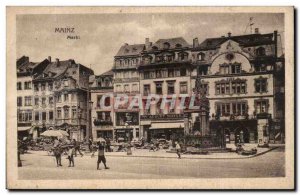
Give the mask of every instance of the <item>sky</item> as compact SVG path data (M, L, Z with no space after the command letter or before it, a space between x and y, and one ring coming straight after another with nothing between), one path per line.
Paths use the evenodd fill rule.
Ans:
M260 33L272 33L276 29L279 33L283 33L284 27L284 15L273 13L237 13L233 14L225 13L221 14L197 13L175 13L135 14L119 13L117 14L72 14L51 15L47 14L41 15L17 15L17 56L18 58L24 55L29 56L31 62L38 62L43 60L49 56L53 59L58 58L61 60L74 59L76 62L92 68L96 74L100 74L111 69L113 65L113 60L120 47L125 43L132 44L140 44L145 42L145 38L150 38L150 42L155 42L161 38L183 37L190 44L192 44L192 40L197 37L200 43L207 38L220 37L230 32L234 35L250 34L250 28L245 32L246 27L249 22L249 18L253 16L254 28L259 28ZM68 28L74 28L75 33L59 33L55 32L55 28ZM67 35L80 36L80 39L67 39Z

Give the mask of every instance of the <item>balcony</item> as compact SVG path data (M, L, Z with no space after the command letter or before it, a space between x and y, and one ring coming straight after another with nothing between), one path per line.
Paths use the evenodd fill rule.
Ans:
M95 126L112 126L113 124L114 123L110 120L103 120L95 119L93 122Z

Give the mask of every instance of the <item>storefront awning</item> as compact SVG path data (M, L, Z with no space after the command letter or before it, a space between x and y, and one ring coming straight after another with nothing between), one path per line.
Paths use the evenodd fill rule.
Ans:
M171 123L152 123L150 128L148 129L165 129L184 128L184 123L180 122L175 122Z
M28 131L32 128L31 127L27 127L29 126L25 127L17 127L18 131Z

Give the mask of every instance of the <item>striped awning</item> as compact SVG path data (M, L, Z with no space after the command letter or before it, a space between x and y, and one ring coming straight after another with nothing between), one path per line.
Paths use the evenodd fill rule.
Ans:
M180 128L184 128L184 123L182 122L171 122L173 123L168 122L166 123L152 123L150 128L148 129L171 129Z
M17 130L20 131L28 131L32 128L27 126L26 126L24 127L17 127Z

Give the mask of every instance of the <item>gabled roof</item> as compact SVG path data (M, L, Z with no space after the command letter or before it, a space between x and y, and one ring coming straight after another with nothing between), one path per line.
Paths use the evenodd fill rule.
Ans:
M100 75L98 76L113 76L113 72L114 71L111 70L107 71L103 73Z
M42 74L38 75L35 79L43 78L43 75L46 74L47 76L47 78L55 78L65 73L68 68L70 64L75 64L75 61L73 60L67 60L63 61L59 61L59 64L56 63L58 62L51 62L43 72Z
M164 48L164 44L166 43L170 44L170 49L178 48L177 46L185 47L189 47L190 46L183 37L177 37L173 38L165 39L160 39L153 44L152 47L155 46L159 48L157 49L162 49Z
M123 56L131 56L138 55L144 50L145 44L138 44L130 45L126 44L122 46L121 47L116 55L116 57Z
M268 33L270 34L254 34L235 36L225 37L213 38L209 38L205 40L197 47L196 48L200 50L207 50L214 49L218 48L221 44L228 40L232 40L239 43L240 45L245 46L250 46L257 45L268 44L273 43L273 33Z

